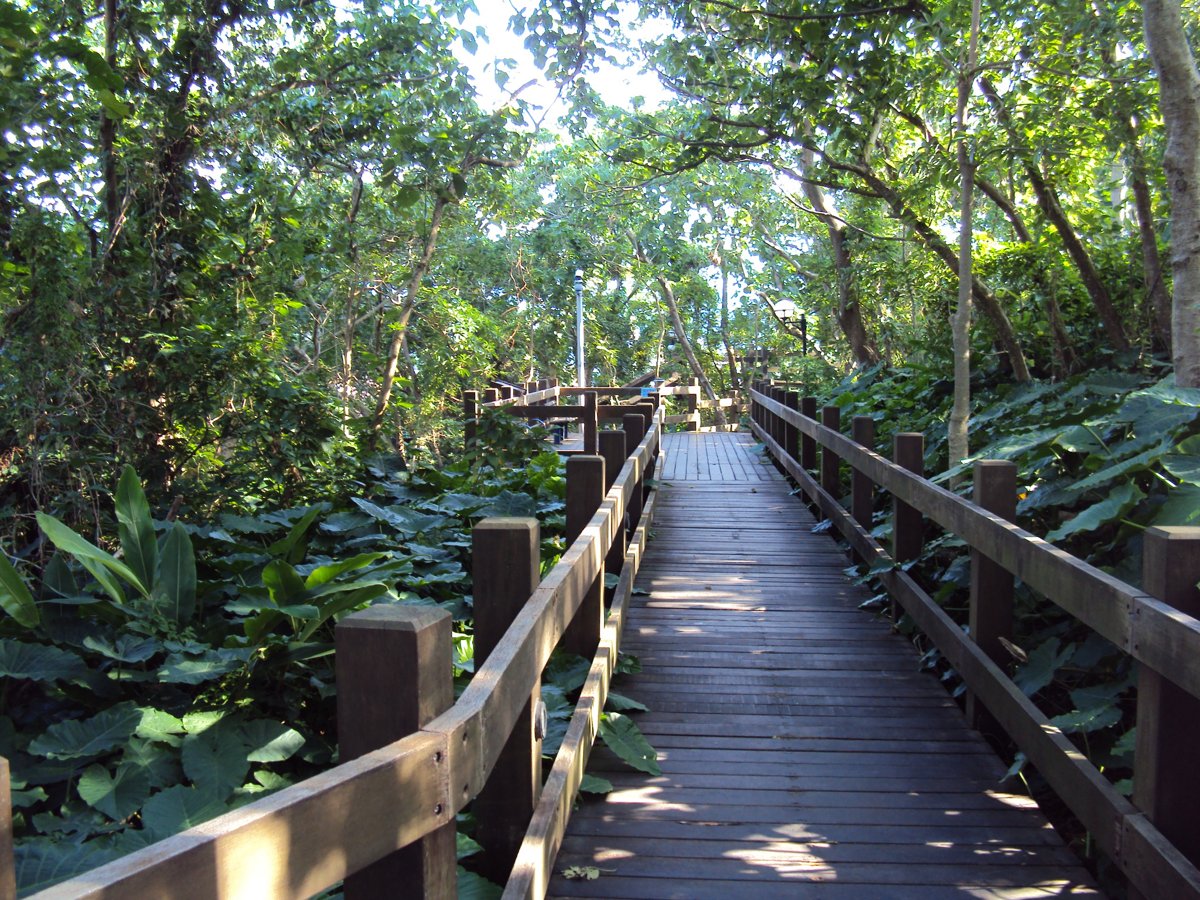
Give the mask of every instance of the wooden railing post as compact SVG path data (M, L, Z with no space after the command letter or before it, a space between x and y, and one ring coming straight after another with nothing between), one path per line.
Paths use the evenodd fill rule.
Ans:
M646 433L653 427L654 417L656 412L656 408L653 402L648 400L643 400L634 405L636 408L642 411L645 418L646 428ZM645 479L653 478L656 471L660 448L656 447L654 452L646 464L643 475Z
M472 553L475 630L474 646L476 671L481 668L540 582L540 526L535 518L499 517L480 520L472 532ZM484 850L480 863L485 875L501 884L507 880L537 802L541 784L541 742L536 725L536 709L540 699L540 678L534 687L489 778L474 802L478 839Z
M566 465L566 515L565 538L568 546L576 540L601 504L604 498L606 469L604 457L597 455L575 455L568 459ZM595 655L603 626L604 566L586 593L576 614L564 634L561 645L567 651L589 659Z
M793 460L798 460L799 454L799 431L796 425L784 422L784 440L783 444L786 455ZM799 412L799 397L797 393L787 390L784 394L784 402L788 409Z
M840 460L830 448L822 446L820 456L820 479L822 489L831 495L835 501L839 499L841 494L840 475ZM821 411L821 421L824 426L835 431L840 431L840 408L836 406L824 406Z
M475 443L477 428L477 419L479 412L479 392L475 390L466 390L463 395L462 407L464 426L464 446L469 449Z
M626 436L624 430L603 430L598 434L599 451L604 460L605 483L604 488L605 494L612 487L626 460ZM623 567L626 548L626 529L618 528L605 561L606 572L619 573Z
M1011 641L1013 626L1013 574L976 550L972 549L969 612L969 632L972 640L1001 668L1011 658L1001 641ZM986 510L1009 521L1015 521L1016 501L1016 464L1005 460L982 460L975 463L972 502ZM973 694L969 691L965 702L968 719L979 731L993 731L997 726Z
M694 432L699 430L699 425L697 420L698 416L699 381L697 378L692 378L689 387L689 391L687 395L687 411L689 418L685 430L689 432Z
M816 469L816 449L817 445L815 439L805 434L800 437L800 466L806 471L812 471ZM815 421L817 417L817 401L815 396L803 396L800 402L800 410L802 415Z
M598 431L598 401L597 394L591 390L583 394L582 402L584 409L581 427L583 442L583 450L585 454L594 455L598 453L597 435Z
M414 733L454 703L451 615L435 607L407 605L377 605L348 616L335 626L338 735L341 762L346 762ZM456 824L452 820L420 840L385 857L345 879L344 894L349 899L389 896L400 883L411 896L433 898L453 896L456 883Z
M853 518L868 532L872 529L873 507L873 492L874 486L869 476L852 468L851 485L852 498L851 509ZM855 416L852 420L852 436L854 441L868 450L874 450L875 436L875 422L871 416Z
M646 420L641 413L634 413L623 416L623 427L626 437L626 457L633 454L645 436L647 428ZM631 537L641 516L643 501L644 483L644 472L639 475L628 506L629 514L627 525L628 532Z
M924 526L922 514L916 509L898 498L893 497L892 556L897 563L902 564L918 558L923 551L924 539ZM893 463L920 476L924 475L924 446L922 433L897 433L893 440Z
M495 388L486 388L483 393L483 403L493 403L500 399L500 392Z
M16 888L11 793L10 766L7 759L0 756L0 900L15 900Z
M771 437L777 445L782 445L782 421L776 412L772 411L768 413L769 419L769 433ZM782 393L782 389L772 385L767 388L767 393L770 398L777 402L781 402Z
M1191 862L1200 865L1200 830L1195 822L1200 805L1200 771L1196 766L1196 750L1200 745L1200 700L1176 685L1168 676L1142 664L1138 669L1137 702L1137 739L1135 755L1133 801L1159 829ZM1200 527L1149 527L1143 534L1143 588L1149 595L1193 617L1200 617ZM1179 666L1196 665L1195 658L1180 658Z

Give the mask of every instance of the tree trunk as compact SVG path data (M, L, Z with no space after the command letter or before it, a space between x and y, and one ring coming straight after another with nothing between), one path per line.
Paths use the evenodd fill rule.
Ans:
M1164 278L1154 223L1152 197L1148 181L1145 159L1140 146L1139 139L1133 119L1123 115L1121 124L1126 126L1126 161L1129 171L1130 188L1133 195L1143 261L1144 276L1151 310L1155 344L1170 354L1172 347L1171 324L1171 300Z
M692 374L699 382L705 394L714 404L716 424L719 429L725 429L726 421L723 411L717 403L718 399L709 379L700 364L685 330L679 311L677 300L669 281L660 274L656 274L663 299L667 307L672 326L688 361ZM646 265L650 264L647 256L636 236L631 234L635 255L640 262Z
M1006 107L991 81L985 76L980 76L979 83L982 91L994 110L998 121L1009 135L1014 147L1018 149L1022 164L1043 212L1056 229L1069 256L1074 264L1100 318L1111 345L1118 351L1129 351L1130 344L1122 323L1100 274L1061 206L1057 193L1046 181L1037 165L1021 150L1022 146Z
M971 8L971 25L965 58L961 58L957 89L956 132L957 156L960 180L960 219L958 265L958 293L956 310L952 318L953 402L948 424L948 465L953 468L969 455L970 377L970 328L973 287L972 268L974 164L968 145L967 120L969 98L976 64L980 11L980 0L973 0Z
M394 385L400 357L403 349L406 329L414 311L421 283L430 266L449 199L440 193L434 205L421 256L414 264L406 289L404 304L399 317L394 325L376 408L369 428L368 447L373 449L377 444Z
M101 109L99 130L104 196L104 209L106 229L106 240L111 242L116 232L121 207L115 152L116 122L102 105ZM104 40L105 60L115 71L117 59L116 51L117 39L117 0L104 0Z
M724 257L720 257L722 283L721 288L721 309L720 328L730 380L730 394L737 395L740 391L740 384L738 375L736 357L732 345L729 329L729 274Z

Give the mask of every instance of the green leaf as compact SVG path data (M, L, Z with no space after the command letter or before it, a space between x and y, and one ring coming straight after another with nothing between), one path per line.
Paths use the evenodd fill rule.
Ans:
M461 861L463 859L478 853L483 849L481 845L468 836L460 832L456 834L456 858Z
M360 554L345 560L321 566L313 570L304 581L304 586L308 589L319 587L327 583L336 577L347 572L363 568L380 559L386 557L385 553L376 552Z
M1158 510L1151 524L1160 526L1183 525L1200 525L1200 486L1185 483L1171 489L1168 493L1166 501Z
M283 559L292 564L297 564L302 560L307 550L306 536L311 526L322 511L321 507L313 506L292 527L286 537L271 545L268 550L272 555Z
M181 629L190 622L195 612L197 577L195 559L190 537L181 523L175 522L166 534L154 584L154 598L164 606L163 612L168 619Z
M118 857L120 852L95 841L76 844L52 838L26 840L18 843L14 850L15 873L19 892L23 895L39 891L59 882L103 865Z
M1115 479L1131 473L1145 470L1158 462L1173 445L1173 438L1166 438L1156 446L1121 462L1106 467L1076 482L1065 489L1069 492L1078 492L1102 486Z
M83 646L117 662L127 664L136 664L144 662L162 650L163 646L157 639L130 634L121 634L114 641L102 636L89 635L83 639Z
M302 602L309 596L303 580L291 565L282 560L277 559L272 561L263 569L262 581L267 588L271 598L277 606L285 606Z
M95 546L77 534L71 529L51 516L38 512L36 516L40 528L58 548L74 556L95 579L112 599L122 605L125 601L125 595L114 575L118 576L132 586L144 597L149 599L149 592L146 586L129 567L105 551Z
M1057 528L1046 535L1046 541L1058 541L1078 533L1092 531L1106 524L1118 520L1126 514L1146 496L1134 482L1129 481L1114 488L1106 499L1088 507Z
M51 726L30 744L29 749L31 753L56 759L72 759L98 755L125 743L134 734L142 719L142 712L131 702L122 702L84 720L68 720Z
M320 615L308 623L297 635L299 641L308 641L325 621L355 607L364 606L373 600L390 592L389 585L381 583L369 583L362 585L355 584L340 586L334 585L329 588L339 588L337 599L320 605Z
M653 747L648 743L632 719L619 713L606 713L600 718L599 733L606 746L614 752L620 759L633 768L652 775L662 775L661 770L657 762L657 754Z
M1121 710L1114 706L1109 705L1086 710L1075 710L1069 713L1054 717L1049 721L1065 733L1088 732L1098 731L1116 724L1121 720L1122 716Z
M262 719L246 722L239 730L239 736L247 750L247 758L252 762L267 763L284 761L292 757L305 743L305 739L299 732L283 723Z
M119 538L125 561L145 586L153 584L157 565L157 543L154 526L149 507L141 484L132 466L126 465L119 480L115 501Z
M148 740L162 742L177 747L182 741L178 736L184 734L187 730L183 720L163 710L149 707L141 707L142 718L136 730L138 736Z
M151 788L150 772L138 766L120 766L114 774L110 774L103 766L94 763L82 773L77 783L77 790L81 798L89 805L116 821L122 821L140 808L149 796Z
M649 707L638 701L618 693L610 690L607 696L606 706L619 712L634 711L644 712L649 711Z
M171 684L187 684L194 685L217 679L243 666L247 660L249 651L245 649L219 648L197 655L181 653L172 653L158 670L158 679L160 683Z
M203 790L182 785L176 785L154 795L147 800L142 809L143 824L148 837L154 840L160 840L202 823L227 811L226 799Z
M1051 682L1057 670L1067 663L1073 654L1076 645L1070 643L1060 652L1058 638L1051 637L1028 654L1028 662L1019 668L1015 674L1013 680L1027 696L1032 696Z
M1190 454L1171 454L1162 459L1163 466L1170 474L1191 485L1200 485L1200 455Z
M457 900L499 900L503 892L500 887L482 876L459 866L457 870Z
M83 660L75 654L56 647L8 639L0 639L0 676L17 679L27 679L40 682L69 681L86 677L89 671Z
M0 607L21 625L27 628L34 628L40 622L40 615L30 590L5 553L0 550Z
M586 793L599 794L606 794L612 792L614 788L613 784L608 780L588 773L584 773L580 785L579 790Z
M185 775L198 787L223 799L243 784L249 769L246 747L238 737L234 728L219 726L195 735L188 735L182 743L182 762Z

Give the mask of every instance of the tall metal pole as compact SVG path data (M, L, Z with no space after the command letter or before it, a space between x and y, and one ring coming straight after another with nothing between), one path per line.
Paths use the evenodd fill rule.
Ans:
M584 354L584 331L583 308L583 273L582 269L577 269L574 278L574 284L576 303L576 342L577 382L579 387L587 387Z

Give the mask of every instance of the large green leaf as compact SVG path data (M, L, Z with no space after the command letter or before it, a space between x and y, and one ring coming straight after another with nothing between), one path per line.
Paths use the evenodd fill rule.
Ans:
M233 727L219 726L195 735L187 735L182 746L182 760L184 772L195 785L207 792L220 795L223 800L244 783L249 769L246 747Z
M132 634L123 634L111 640L101 635L90 635L84 638L83 645L87 648L117 662L135 665L146 661L163 649L161 642L152 637L144 637Z
M306 536L310 528L322 510L320 507L311 507L293 526L286 537L271 545L268 550L273 556L283 559L292 564L297 564L303 559L307 550Z
M283 723L261 719L244 723L239 730L239 736L246 748L248 759L252 762L268 763L285 761L295 754L304 744L304 738L299 732Z
M1162 526L1177 526L1200 525L1200 485L1184 483L1171 489L1164 504L1159 508L1151 525Z
M132 466L126 465L119 480L115 501L119 538L126 563L144 585L153 585L157 564L157 544L153 522L150 511L142 486Z
M1175 452L1164 457L1162 462L1165 469L1180 480L1192 485L1200 485L1200 436L1195 436L1180 443L1176 448Z
M1111 705L1106 705L1086 710L1077 710L1051 718L1051 723L1065 733L1088 732L1098 731L1116 724L1122 719L1121 709Z
M336 577L347 572L363 568L387 555L383 553L376 552L359 554L347 559L317 567L304 579L304 588L311 589L319 587L329 582Z
M355 607L363 606L375 599L389 593L390 589L385 583L369 583L363 584L356 583L348 585L329 585L313 599L333 598L320 603L320 613L318 617L309 621L296 637L301 641L307 641L325 621Z
M1057 670L1067 663L1072 656L1076 645L1070 643L1060 651L1058 638L1052 637L1041 644L1029 654L1026 663L1020 667L1014 675L1013 681L1028 696L1032 696L1051 682Z
M599 733L606 746L627 764L636 769L652 775L662 775L661 770L657 762L657 753L644 737L631 718L614 712L605 714L600 718Z
M264 567L262 574L262 580L275 604L281 607L303 602L308 596L304 581L290 564L277 558Z
M28 746L31 753L56 759L72 759L98 755L123 744L134 734L142 719L142 712L131 702L123 702L107 709L87 719L65 721L51 726Z
M0 551L0 607L22 626L30 629L40 622L40 615L30 590L15 568L10 562L6 554Z
M80 796L87 804L117 821L122 821L139 809L149 796L151 788L150 772L140 766L122 765L112 774L104 767L94 763L82 773L77 783L77 789Z
M499 900L503 893L502 888L478 874L459 866L457 870L457 876L456 895L459 900Z
M36 516L39 526L49 539L61 550L74 556L95 579L114 601L124 604L125 595L114 575L118 576L132 586L144 597L149 598L149 589L128 566L105 551L97 547L51 516L38 512Z
M218 648L208 650L201 654L172 653L158 670L158 680L162 683L195 685L220 678L244 665L248 657L248 650L232 648Z
M142 807L142 816L144 827L150 838L160 840L213 818L225 812L228 808L225 798L204 790L177 784L150 797Z
M195 609L197 580L196 565L190 536L179 522L175 522L165 536L154 585L155 603L168 619L182 629L192 620Z
M1078 533L1092 531L1106 524L1118 520L1125 515L1147 495L1133 482L1128 481L1112 490L1106 499L1088 507L1045 536L1047 541L1057 541Z
M1102 486L1120 477L1149 468L1160 460L1173 447L1173 439L1167 438L1152 448L1120 462L1106 467L1078 481L1065 489L1070 492L1078 492Z
M183 720L166 711L150 707L141 707L142 718L136 731L137 735L148 740L162 742L176 746L182 741L179 735L184 734L187 730Z
M56 883L103 865L119 856L119 852L97 841L76 844L52 838L21 841L17 844L14 851L14 863L18 890L23 895L42 890Z
M44 682L67 681L86 677L89 671L83 660L74 653L52 646L0 638L0 676Z

